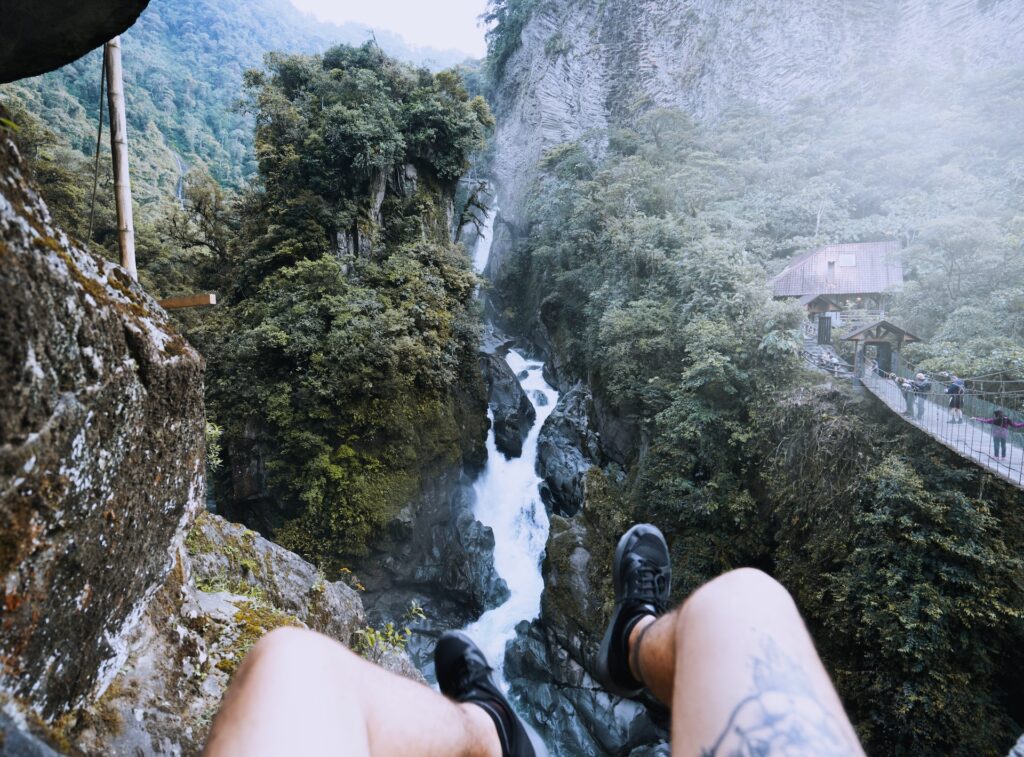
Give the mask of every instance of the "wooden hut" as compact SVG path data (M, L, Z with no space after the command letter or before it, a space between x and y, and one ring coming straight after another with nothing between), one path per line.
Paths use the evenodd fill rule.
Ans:
M898 372L899 367L898 356L903 346L910 343L920 341L919 338L886 320L880 320L874 323L864 326L844 336L842 340L856 343L855 375L863 376L867 347L874 347L878 370L883 373Z
M834 312L848 309L884 311L889 295L903 288L903 266L899 256L900 244L896 241L873 242L825 245L803 253L794 258L781 273L772 279L773 295L777 298L799 298L806 307L811 318L822 312L820 308L825 305L838 306Z

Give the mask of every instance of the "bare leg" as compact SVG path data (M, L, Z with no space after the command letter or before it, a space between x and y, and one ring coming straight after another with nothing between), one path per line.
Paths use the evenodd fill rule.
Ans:
M679 609L660 618L641 621L630 636L630 665L635 676L660 700L671 705L673 755L783 754L792 755L859 755L864 754L790 594L777 582L758 570L744 569L728 573L699 588Z
M332 639L310 631L286 628L273 631L256 645L240 667L215 720L204 754L211 757L297 754L320 755L432 755L500 756L501 750L495 726L485 712L474 704L457 704L425 686L393 674L362 659Z

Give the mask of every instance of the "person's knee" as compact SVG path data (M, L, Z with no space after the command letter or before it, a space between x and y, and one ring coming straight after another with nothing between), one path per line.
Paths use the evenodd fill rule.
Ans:
M255 644L246 657L246 662L248 666L279 668L290 670L299 670L310 667L316 667L330 658L333 665L343 665L354 655L339 643L310 629L284 626L273 630L265 635Z
M760 570L752 568L740 568L725 573L701 586L686 600L679 617L679 626L696 621L716 622L717 618L735 616L737 610L763 611L769 608L774 612L797 613L796 606L787 589L775 579Z

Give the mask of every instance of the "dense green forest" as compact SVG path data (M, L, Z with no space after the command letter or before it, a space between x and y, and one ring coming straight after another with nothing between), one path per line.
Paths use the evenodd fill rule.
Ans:
M761 566L785 582L808 619L870 754L999 753L1020 732L1022 690L1007 670L1018 669L1024 635L1020 551L1024 538L1017 494L885 416L886 412L844 390L819 388L822 379L801 369L795 328L803 317L795 306L771 301L767 280L793 254L818 243L902 239L908 283L889 316L926 339L910 356L930 369L1021 376L1024 365L1024 220L1019 207L1019 71L974 76L947 90L920 85L911 95L897 82L862 105L853 97L802 103L786 114L768 113L738 103L713 124L698 126L679 111L647 111L619 129L550 150L542 163L523 228L530 228L503 263L495 288L508 328L524 333L544 333L568 375L588 381L612 418L632 427L635 441L623 484L592 471L587 506L602 539L609 525L649 519L664 528L673 547L679 598L723 570L742 565Z
M328 567L345 554L357 553L422 487L422 480L483 444L482 383L476 368L477 318L472 296L476 282L463 249L450 243L454 186L492 121L483 99L471 99L456 74L412 69L384 56L375 46L337 47L317 57L273 55L266 71L247 76L250 106L255 110L259 183L237 203L236 236L214 273L227 304L195 337L212 359L208 379L209 407L224 428L228 449L236 449L253 430L266 447L270 486L292 516L276 534L282 543ZM196 229L209 221L197 207Z
M925 339L907 355L930 370L1024 378L1024 223L1019 125L1024 119L1021 70L972 74L956 81L900 81L866 70L863 78L881 82L867 103L857 86L822 103L805 101L780 114L737 103L707 125L671 109L634 112L620 128L551 150L542 163L524 227L531 231L508 253L493 293L511 333L546 336L568 379L584 379L634 441L621 482L614 467L591 471L585 513L603 542L633 519L658 522L673 544L677 599L724 569L754 564L776 575L797 597L870 754L998 753L1022 730L1024 689L1014 674L1024 661L1024 588L1021 584L1024 531L1018 496L842 388L828 388L800 362L799 307L771 300L767 281L794 253L820 243L901 239L908 285L893 304L892 318ZM374 45L327 48L332 32L273 3L156 2L124 38L142 282L154 294L217 290L223 304L214 311L181 315L182 326L208 359L208 413L223 429L219 496L230 501L231 469L259 456L274 507L237 513L332 573L369 541L438 469L482 455L484 397L476 359L479 319L466 255L450 242L456 184L493 123L488 107L472 94L496 85L537 0L491 2L491 53L484 69L436 73L395 62ZM60 225L110 255L116 245L108 172L102 169L96 218L89 221L100 64L95 53L45 77L0 88L19 128L18 139ZM244 75L270 49L323 54L269 55L262 68ZM178 154L189 169L177 201Z
M226 187L237 189L256 173L251 114L239 107L245 70L259 66L266 52L316 53L336 44L362 44L372 36L384 52L406 62L438 69L463 62L458 52L413 48L389 31L374 32L357 24L332 25L301 14L286 0L153 0L134 26L122 36L125 85L135 199L146 210L174 196L180 175L178 157L186 168L204 168ZM47 145L40 155L55 166L78 168L83 177L95 151L102 54L97 50L66 66L47 74L0 87L0 100L17 116L37 119L45 129L60 135L57 144ZM101 146L109 161L106 138Z
M171 278L191 270L190 286L216 288L224 304L213 313L193 317L190 336L210 358L207 383L209 413L223 426L227 458L242 466L256 445L264 450L269 487L278 507L272 514L235 512L236 517L276 531L279 541L328 568L365 548L368 540L421 488L423 479L479 450L483 443L481 379L474 369L478 326L472 296L476 283L463 250L450 244L454 186L492 122L485 102L470 98L456 74L410 69L370 46L333 48L321 56L269 56L266 70L247 75L247 103L256 115L257 183L233 201L206 177L190 180L185 211L174 214L164 228L177 258L164 255L148 267L151 277ZM233 494L226 480L222 497L229 503Z

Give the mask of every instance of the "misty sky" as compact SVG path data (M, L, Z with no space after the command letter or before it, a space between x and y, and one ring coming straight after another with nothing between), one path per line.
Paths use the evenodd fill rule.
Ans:
M454 48L476 57L482 57L485 51L483 26L478 26L478 18L485 10L486 0L290 0L300 10L311 13L321 20L342 23L347 21L363 23L376 29L387 29L400 35L409 43L416 46L428 46L440 49Z

